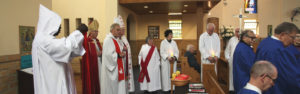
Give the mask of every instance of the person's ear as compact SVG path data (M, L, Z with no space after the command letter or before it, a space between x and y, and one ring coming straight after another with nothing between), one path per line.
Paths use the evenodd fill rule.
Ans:
M264 74L259 77L259 78L262 83L264 83L264 80L266 76L266 74Z

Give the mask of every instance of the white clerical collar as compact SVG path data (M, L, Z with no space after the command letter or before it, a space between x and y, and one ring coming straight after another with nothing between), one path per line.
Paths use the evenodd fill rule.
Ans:
M273 36L270 37L274 39L276 40L279 40L277 37Z
M252 90L258 93L258 94L262 94L262 91L260 89L253 85L249 83L247 83L247 85L243 88L247 89Z

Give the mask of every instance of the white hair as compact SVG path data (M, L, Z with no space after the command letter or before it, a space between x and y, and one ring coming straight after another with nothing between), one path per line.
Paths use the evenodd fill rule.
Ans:
M191 44L188 44L186 50L188 51L193 47L195 46Z
M273 75L275 75L275 71L277 70L275 66L270 62L269 61L265 61L261 60L262 61L256 61L253 65L250 71L250 76L255 77L255 78L260 76L264 74Z
M208 23L206 29L208 30L211 25L215 30L215 25L212 23Z
M117 26L121 26L117 23L113 23L110 27L110 32Z

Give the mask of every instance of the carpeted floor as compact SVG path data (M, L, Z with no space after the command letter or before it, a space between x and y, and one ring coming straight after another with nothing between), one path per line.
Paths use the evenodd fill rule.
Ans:
M137 79L138 79L139 74L140 70L139 67L133 67L134 76L135 92L131 92L130 94L145 94L143 90L142 92L140 89L140 84L139 84ZM78 74L76 75L75 76L75 80L76 84L77 94L82 94L82 85L81 76L82 75ZM155 94L169 94L165 92L164 93L160 90ZM175 87L178 89L180 89L180 87ZM174 91L177 92L177 91L178 90Z

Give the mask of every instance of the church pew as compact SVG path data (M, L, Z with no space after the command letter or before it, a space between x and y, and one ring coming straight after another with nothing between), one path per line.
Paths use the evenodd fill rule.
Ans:
M200 83L200 79L201 79L200 73L199 73L193 68L189 66L187 59L187 57L180 57L182 58L181 65L181 69L182 67L181 72L184 74L186 74L192 77L192 80L189 82L194 83Z
M206 89L206 93L207 92L210 94L226 94L218 83L216 79L214 79L214 77L210 74L207 75L209 76L207 80L204 80L204 87L208 87L204 89Z
M217 80L224 91L227 93L229 92L229 67L228 62L225 58L221 57L218 61L217 68L218 69L217 72L218 70L217 74L218 72L217 76Z
M214 66L214 64L203 64L203 81L204 87L209 94L226 94L219 84L217 80L216 81L217 77L215 73Z

